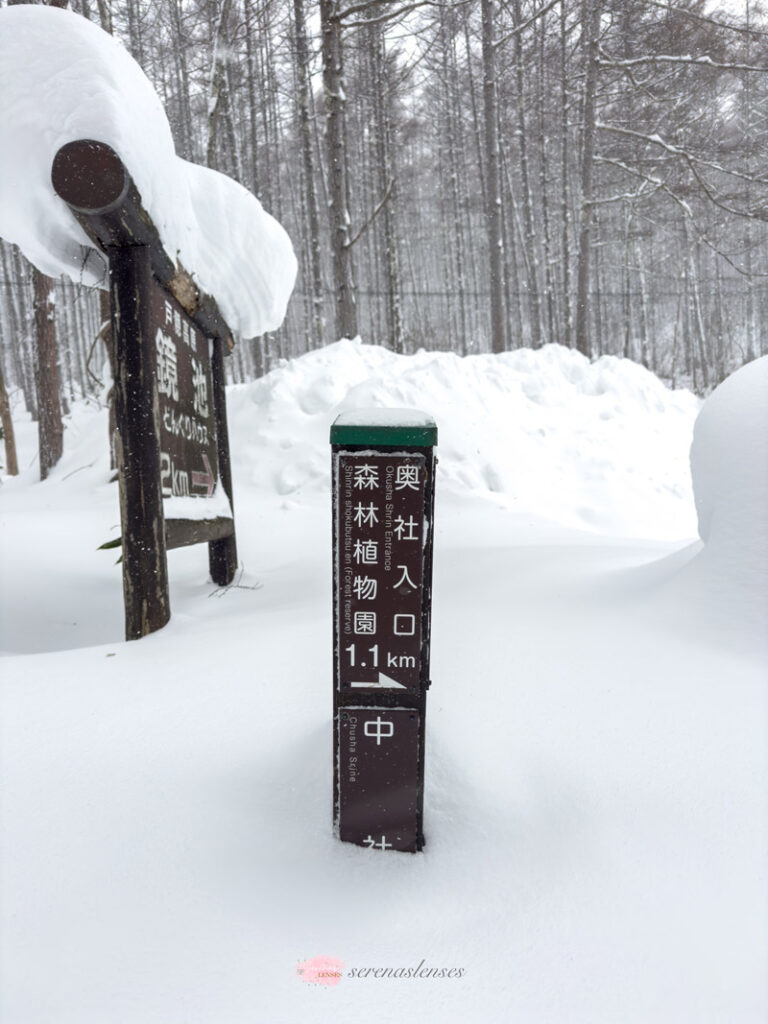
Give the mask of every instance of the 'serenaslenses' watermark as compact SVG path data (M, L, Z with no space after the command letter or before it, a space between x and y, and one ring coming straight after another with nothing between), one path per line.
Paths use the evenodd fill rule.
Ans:
M461 978L465 973L465 969L461 967L430 967L423 958L416 967L365 967L361 968L351 967L343 976L352 978L401 979L436 979Z
M344 963L337 958L326 956L316 956L298 964L296 972L305 982L318 985L333 986L338 985L343 978L358 979L396 980L413 979L455 979L465 976L465 967L431 967L423 958L417 966L379 967L352 967L346 968Z

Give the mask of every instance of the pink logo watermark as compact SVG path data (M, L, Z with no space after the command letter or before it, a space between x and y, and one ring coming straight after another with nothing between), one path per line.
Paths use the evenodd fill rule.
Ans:
M337 986L343 975L344 963L335 957L325 956L315 956L297 965L296 974L304 981L311 984L331 986Z

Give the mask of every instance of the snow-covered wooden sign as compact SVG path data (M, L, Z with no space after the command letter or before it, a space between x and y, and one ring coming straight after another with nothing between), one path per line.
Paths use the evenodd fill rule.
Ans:
M42 4L0 7L0 237L17 244L39 271L54 277L64 273L80 284L105 286L108 272L117 355L115 407L119 444L126 635L134 639L161 627L169 618L166 547L208 541L212 576L219 585L232 581L236 560L224 394L223 354L232 346L232 331L251 338L276 329L283 320L296 275L297 262L288 235L247 189L220 172L185 161L176 154L171 129L160 99L141 68L119 41L76 13Z
M126 639L136 639L163 626L170 616L166 550L170 548L207 541L211 576L220 586L232 582L237 563L222 354L232 335L213 298L201 295L188 276L172 264L126 168L112 148L94 140L76 140L62 147L54 158L51 175L56 194L66 202L92 242L108 259L113 334L116 348L115 411L120 488Z

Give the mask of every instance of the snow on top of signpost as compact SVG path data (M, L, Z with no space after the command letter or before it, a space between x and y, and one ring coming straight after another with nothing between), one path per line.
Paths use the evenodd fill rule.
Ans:
M283 320L296 275L296 260L287 234L249 191L225 175L177 157L166 113L150 81L120 42L76 13L45 6L19 5L0 10L0 237L16 244L43 273L53 276L64 274L87 285L105 284L106 266L64 202L54 192L50 178L53 159L61 145L79 139L94 139L110 145L124 161L169 255L193 275L202 291L213 296L231 328L246 337L276 329Z
M398 428L431 427L435 426L435 420L431 415L414 409L386 408L377 407L362 409L348 410L340 414L335 421L336 426L369 426Z

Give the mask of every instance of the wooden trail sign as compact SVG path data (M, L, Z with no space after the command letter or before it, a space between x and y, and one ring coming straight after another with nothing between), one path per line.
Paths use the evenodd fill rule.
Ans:
M339 416L332 426L334 554L334 821L341 839L372 848L415 852L423 848L424 730L429 671L436 427L431 417L409 411L373 410Z
M54 191L66 202L97 248L108 257L112 328L116 352L115 405L121 512L126 639L136 639L164 626L170 616L166 549L207 541L211 577L219 586L232 582L237 565L230 458L226 415L223 355L232 348L232 335L213 298L200 294L189 275L171 262L126 168L112 148L93 140L78 140L60 148L51 167ZM165 516L163 498L172 512Z

